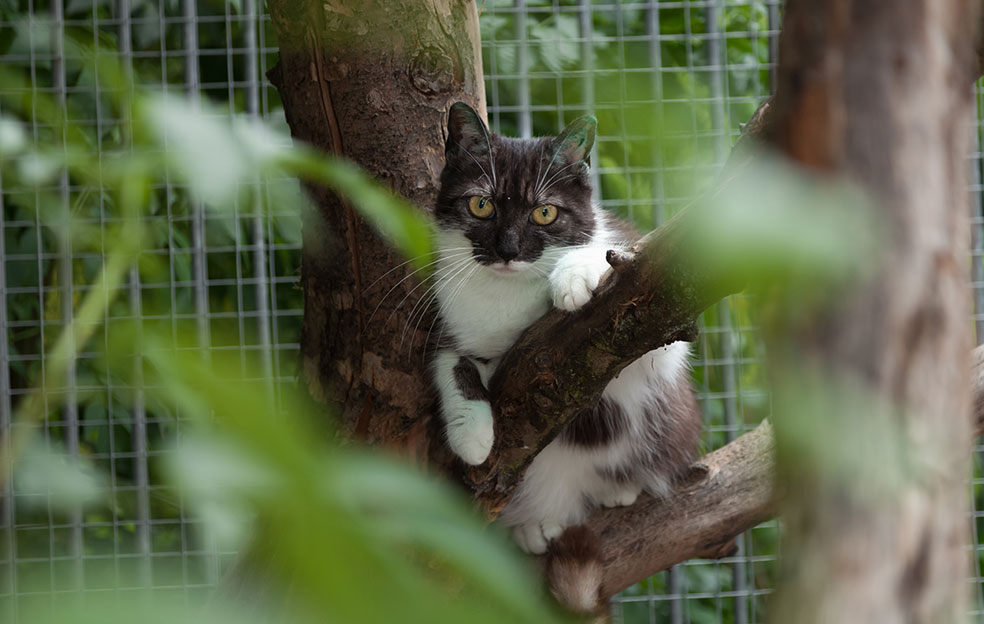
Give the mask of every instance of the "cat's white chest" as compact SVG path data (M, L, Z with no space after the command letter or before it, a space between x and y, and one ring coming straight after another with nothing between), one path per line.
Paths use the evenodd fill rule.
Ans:
M445 334L453 338L459 351L485 358L495 358L503 355L525 329L550 308L547 281L536 276L500 276L490 273L489 269L478 267L473 272L465 271L441 281L446 283L440 285L438 299L440 313L445 324Z

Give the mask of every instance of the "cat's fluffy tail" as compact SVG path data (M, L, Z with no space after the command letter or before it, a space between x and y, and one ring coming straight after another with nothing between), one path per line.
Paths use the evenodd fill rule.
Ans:
M598 613L603 606L602 585L604 572L601 556L601 544L598 536L587 526L579 525L568 528L550 544L547 563L547 578L550 590L561 604L570 610L580 613Z

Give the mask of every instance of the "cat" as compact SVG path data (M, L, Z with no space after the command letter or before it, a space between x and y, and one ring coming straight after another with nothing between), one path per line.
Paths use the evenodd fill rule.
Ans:
M619 224L594 203L588 172L597 121L589 115L574 120L556 138L510 139L490 132L479 115L469 106L458 101L449 110L445 165L435 208L439 262L435 273L440 335L430 364L448 445L466 464L477 465L486 461L493 443L493 417L487 385L500 359L523 331L553 306L574 313L586 303L608 269L607 250L627 248L633 241ZM586 408L535 457L499 519L513 530L517 542L527 552L539 554L568 527L582 524L592 507L631 505L643 490L662 497L695 457L701 420L689 374L689 343L676 342L650 352L623 369L607 386L599 402Z

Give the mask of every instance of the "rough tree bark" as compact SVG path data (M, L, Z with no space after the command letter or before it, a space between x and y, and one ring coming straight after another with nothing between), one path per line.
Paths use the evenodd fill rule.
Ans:
M968 198L965 175L972 104L970 87L976 68L974 49L978 4L959 0L827 1L788 0L785 10L773 130L774 143L793 159L820 173L847 176L869 191L885 240L865 273L850 280L823 311L778 319L771 341L778 471L787 493L779 510L785 521L784 574L773 605L776 622L956 622L965 619L968 530L965 487L971 438L967 252Z
M268 76L280 92L293 137L354 161L424 210L431 210L443 162L444 124L449 104L461 100L484 112L484 89L482 77L476 4L455 0L271 0L267 3L280 40L280 60ZM422 338L414 333L403 338L405 319L424 290L401 270L388 271L403 262L347 204L322 187L308 186L314 208L304 215L301 283L305 296L301 343L302 379L313 397L339 418L346 434L391 449L422 463L428 457L430 397L421 349ZM425 332L430 319L420 324Z

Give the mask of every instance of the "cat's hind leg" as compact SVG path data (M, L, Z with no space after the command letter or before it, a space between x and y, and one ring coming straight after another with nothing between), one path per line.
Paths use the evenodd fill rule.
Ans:
M583 522L590 504L586 494L594 489L600 479L589 458L582 452L569 446L559 439L555 439L536 456L500 517L504 523L514 528L514 537L524 551L539 555L546 551L549 543L560 535L565 528Z
M626 482L624 483L612 483L611 485L595 495L597 502L601 505L609 508L633 505L644 488L632 482Z
M513 535L515 540L520 546L523 551L532 554L541 554L545 553L550 542L560 536L566 527L554 522L548 522L542 523L535 522L514 527Z
M493 419L487 391L475 363L449 349L442 349L437 353L433 363L433 373L440 400L440 412L445 424L446 439L452 451L468 464L475 465L481 464L487 459L494 440Z

